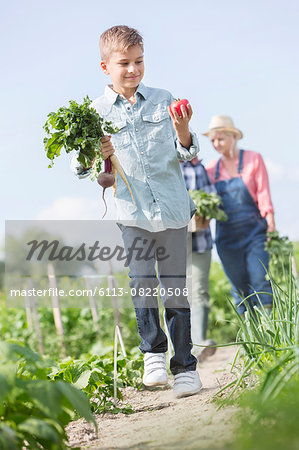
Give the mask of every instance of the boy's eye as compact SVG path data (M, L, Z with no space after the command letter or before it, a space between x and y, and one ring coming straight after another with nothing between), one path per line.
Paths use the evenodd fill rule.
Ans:
M143 60L139 61L137 61L137 64L139 64L143 63Z

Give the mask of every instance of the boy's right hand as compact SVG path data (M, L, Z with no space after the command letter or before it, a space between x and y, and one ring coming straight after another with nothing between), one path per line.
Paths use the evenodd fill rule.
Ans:
M106 135L101 138L101 141L102 145L101 152L103 156L105 160L115 152L114 148L111 142L111 137L110 135Z

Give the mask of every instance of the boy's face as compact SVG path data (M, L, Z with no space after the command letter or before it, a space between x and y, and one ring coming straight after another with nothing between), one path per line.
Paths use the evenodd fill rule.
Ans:
M101 61L101 67L105 74L109 75L112 81L114 90L119 93L136 89L143 78L144 72L143 51L140 45L131 47L123 53L118 51L112 52L108 61Z

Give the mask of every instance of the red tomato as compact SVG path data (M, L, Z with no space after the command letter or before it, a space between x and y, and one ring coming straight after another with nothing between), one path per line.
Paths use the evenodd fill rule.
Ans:
M182 104L186 109L188 115L188 110L187 106L189 103L190 102L186 99L182 99L182 100L179 99L171 103L170 107L172 110L175 109L180 117L182 117L182 113L181 108Z

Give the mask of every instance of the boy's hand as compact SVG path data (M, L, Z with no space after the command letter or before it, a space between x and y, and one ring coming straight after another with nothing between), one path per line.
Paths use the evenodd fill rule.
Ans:
M187 104L188 112L183 104L181 107L182 117L180 117L175 108L171 109L169 105L168 109L169 113L173 121L174 127L176 131L182 128L183 127L187 127L188 129L188 124L190 120L193 113L190 103Z
M182 146L189 149L192 143L192 138L189 129L189 122L192 116L193 112L190 104L188 103L187 107L188 109L188 113L184 105L181 106L182 117L180 117L175 109L171 109L169 105L168 110L171 117L173 124L175 130L178 138Z
M102 145L101 152L104 157L105 160L115 152L114 148L111 142L111 137L110 135L106 135L102 137L101 140Z

